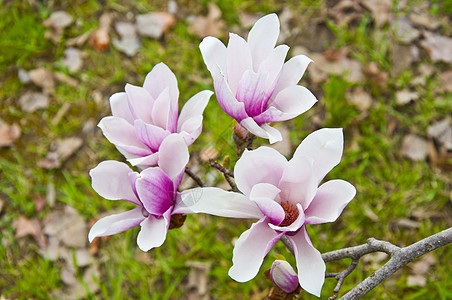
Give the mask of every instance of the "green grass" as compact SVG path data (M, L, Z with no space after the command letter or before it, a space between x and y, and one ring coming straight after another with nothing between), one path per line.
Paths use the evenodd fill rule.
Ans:
M104 159L125 160L100 133L100 129L84 130L87 121L96 124L103 116L110 115L107 98L114 93L123 91L126 83L142 86L145 75L159 62L164 61L176 74L180 91L180 107L196 93L204 89L212 89L212 81L198 49L200 39L189 32L185 14L207 14L207 1L178 1L181 16L176 24L160 41L142 38L142 47L135 57L128 59L112 46L105 52L97 52L87 44L81 47L85 54L83 69L72 74L57 62L63 57L66 40L98 27L98 20L104 9L97 1L71 1L66 4L50 2L6 1L0 3L0 50L0 67L2 87L0 91L0 115L5 122L20 124L22 136L12 147L0 149L0 198L4 205L0 213L0 297L23 299L48 299L52 292L66 287L59 277L64 261L50 262L40 257L38 247L31 237L16 239L13 223L19 216L43 220L49 212L71 205L88 221L112 211L122 211L130 208L131 204L103 199L92 190L88 171ZM330 76L327 82L315 87L319 101L313 109L287 123L293 148L318 126L312 121L315 116L320 117L323 127L344 127L345 147L342 162L328 175L327 179L341 178L354 184L358 192L336 223L309 226L308 230L315 248L323 252L364 243L369 236L386 240L401 246L410 244L450 226L450 175L427 161L411 162L401 155L400 148L403 137L410 132L425 137L429 125L451 113L452 94L437 93L439 82L435 77L427 78L425 87L414 87L419 94L418 101L402 106L395 102L395 92L410 87L416 72L410 69L402 72L380 88L367 80L360 84L349 83L341 76ZM99 293L89 295L88 299L155 299L182 298L187 294L188 260L211 263L208 278L210 293L214 299L261 299L272 285L263 275L264 270L270 268L274 258L282 255L294 265L294 260L280 242L269 254L256 278L248 283L237 283L228 277L227 272L232 263L233 240L250 226L250 220L231 220L203 215L190 215L182 228L169 231L164 246L143 254L136 245L137 227L100 242L100 250L95 259L100 268ZM370 15L365 15L356 26L342 27L326 22L336 38L327 47L350 47L349 55L363 64L376 62L382 71L391 72L390 56L392 41L386 38L390 28L375 29ZM428 273L426 287L409 287L406 282L411 268L406 267L394 275L394 281L384 283L369 294L368 299L451 299L452 281L448 266L452 258L450 246L434 251L436 263ZM23 113L17 101L24 92L37 89L32 84L21 84L17 77L17 68L30 70L42 66L79 80L77 89L58 82L46 108L29 114ZM237 158L232 135L233 119L225 114L213 95L204 114L203 133L190 148L194 154L210 146L219 151L219 159L229 155L233 166ZM281 12L285 5L304 18L316 17L326 1L260 1L216 0L227 26L224 37L231 28L240 24L239 13ZM37 167L37 162L43 159L56 140L73 136L83 137L83 147L58 169L44 170ZM60 45L55 45L43 37L47 30L41 24L52 12L60 9L66 10L80 21L64 30ZM135 14L166 10L166 1L132 1L108 1L104 6L124 19L129 11ZM346 91L360 85L373 97L373 104L365 116L346 100ZM373 272L369 265L361 262L357 268L345 281L341 293L350 289ZM55 186L56 204L37 214L33 200L37 196L45 196L50 182ZM419 219L419 229L398 228L395 224L399 218L415 218L414 212L424 212L435 217ZM429 9L438 14L449 13L449 1L438 3ZM336 281L326 278L322 299L332 294ZM340 271L348 266L345 261L327 264L327 272ZM67 102L70 108L57 124L52 121ZM93 90L103 95L101 103L93 101ZM79 281L86 288L82 278L83 268L76 268ZM265 140L257 139L255 145L267 145ZM201 169L204 173L211 170L205 163ZM301 299L317 299L305 293ZM394 122L397 129L388 132Z

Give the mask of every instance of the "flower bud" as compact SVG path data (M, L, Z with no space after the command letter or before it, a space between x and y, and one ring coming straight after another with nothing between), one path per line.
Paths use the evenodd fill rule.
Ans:
M291 293L295 291L299 285L297 273L293 269L290 264L286 261L280 260L276 260L272 265L270 272L270 276L273 282L280 288L287 293Z

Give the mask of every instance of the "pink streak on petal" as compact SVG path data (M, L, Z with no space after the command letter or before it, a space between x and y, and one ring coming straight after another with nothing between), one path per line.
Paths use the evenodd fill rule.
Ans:
M133 124L134 118L130 110L128 101L127 96L125 92L120 92L112 95L109 100L112 113L113 116L125 119L128 123Z
M154 125L145 123L142 120L138 119L134 123L135 133L137 137L140 141L148 146L151 150L151 151L155 152L159 151L160 146L164 139L172 133L159 127Z
M322 287L324 282L326 266L319 251L313 247L308 235L305 226L294 236L287 236L294 249L298 272L299 283L304 290L313 295L320 297Z
M263 146L251 151L245 150L241 158L237 162L234 169L235 180L239 190L246 195L249 195L254 185L261 183L269 183L275 186L278 186L280 180L287 161L285 157L277 151L271 148Z
M243 102L248 116L252 117L258 115L262 112L263 107L263 103L265 99L266 89L266 85L268 74L266 73L256 73L251 70L246 70L240 80L237 89L236 98L239 102Z
M321 181L330 170L340 162L343 150L343 134L341 128L323 128L312 133L305 138L296 150L293 156L294 158L300 155L310 156L314 161L314 170L317 176L317 182L320 183Z
M272 224L279 225L283 221L285 217L285 213L283 209L279 203L275 199L280 192L280 189L271 184L267 183L259 183L254 185L250 193L249 198L256 203L263 214L267 216Z
M283 233L278 233L268 227L268 218L264 217L252 225L251 228L243 233L236 242L233 252L233 265L229 271L229 276L233 279L239 282L245 282L251 280L257 275L264 258L268 253L276 242L280 239Z
M89 173L92 179L92 187L101 197L111 200L118 200L122 199L136 204L141 205L133 190L129 179L129 175L132 171L125 163L110 160L108 161L104 161L100 163L93 169Z
M275 46L280 32L280 25L279 20L276 14L270 14L261 18L255 23L253 27L250 31L247 39L252 56L253 62L253 68L256 72L258 69L260 64L268 57Z
M140 199L145 209L150 213L157 216L161 216L166 211L173 205L175 197L173 183L167 175L158 167L151 168L147 168L141 172L141 178L138 178L136 182L136 188Z
M332 180L323 184L319 187L315 197L305 212L307 217L306 219L306 223L311 224L317 224L329 222L334 222L340 215L345 207L353 198L356 194L356 190L354 186L343 180Z
M250 50L248 45L246 41L242 38L234 33L229 33L229 42L227 48L227 81L231 90L233 95L235 96L237 91L238 84L246 70L252 70L252 60Z
M144 220L140 225L141 229L137 237L137 244L141 250L147 252L153 248L160 247L165 241L171 216L171 207L160 217L156 217L151 215Z
M151 114L153 109L154 102L155 102L153 98L144 88L136 86L130 84L126 84L125 89L128 101L130 111L135 119L140 119L147 123L153 123Z
M122 213L112 215L102 218L95 223L91 228L88 235L89 242L92 242L93 239L97 237L106 236L116 234L125 231L138 225L143 221L144 217L141 211L142 210L141 206L136 208Z

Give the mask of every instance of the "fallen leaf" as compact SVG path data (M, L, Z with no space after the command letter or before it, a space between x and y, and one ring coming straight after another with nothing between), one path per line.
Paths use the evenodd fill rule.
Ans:
M177 1L175 0L169 0L168 3L168 12L173 15L177 15L176 14L178 10L178 8Z
M68 267L63 267L60 274L61 275L61 279L66 285L71 286L76 285L78 282L78 280L73 269Z
M327 60L332 61L337 61L342 59L346 57L349 51L349 48L347 47L343 47L338 49L336 48L331 48L322 53L324 54L323 55Z
M108 49L110 42L110 38L109 33L106 29L100 28L96 30L91 34L91 35L89 43L95 50L100 51L104 51Z
M452 38L447 37L436 34L426 31L424 33L425 39L421 41L421 46L425 49L429 56L431 60L435 62L438 61L442 61L448 63L452 63Z
M440 24L437 20L436 21L432 15L428 15L425 13L412 13L408 16L410 20L414 25L415 25L423 27L430 30L437 30L440 25Z
M388 74L385 72L380 70L377 62L371 62L362 68L365 75L376 85L380 87L385 85L388 79Z
M9 125L0 120L0 147L5 147L10 146L20 137L21 133L21 132L20 128L18 124L14 123L11 125Z
M21 216L13 222L13 226L15 230L15 238L21 238L28 235L32 236L41 248L46 248L46 242L45 237L40 224L37 219L28 219L22 216Z
M0 198L0 215L2 211L4 206L4 202L3 199Z
M51 70L44 68L37 68L39 69L34 69L29 71L29 75L32 82L36 85L42 88L42 89L45 94L49 94L52 93L55 85L53 77L53 74Z
M401 218L397 219L395 223L396 223L397 227L401 228L412 229L416 229L420 227L420 222L416 221L406 218Z
M51 182L49 182L47 186L46 200L47 204L51 207L53 207L55 203L56 197L55 187L53 183Z
M441 78L442 83L441 87L444 92L452 92L452 70L450 70L439 74L440 80Z
M410 102L418 99L419 98L419 94L416 92L405 89L396 92L396 102L401 105L404 105L410 103Z
M411 274L407 278L407 285L412 286L426 286L427 276L432 266L434 266L436 262L433 253L428 253L412 264L410 265L411 269Z
M290 23L293 17L293 12L289 7L285 6L284 7L283 9L278 15L280 22L280 32L277 43L280 44L285 43L286 40L291 36L293 31L296 31L300 29L296 26L291 26Z
M348 90L346 93L346 98L349 103L355 105L360 111L364 112L368 111L372 104L372 97L361 87L356 87L358 88L353 88Z
M67 48L64 53L65 53L65 57L62 60L62 64L68 68L70 72L75 72L81 69L83 63L82 58L81 51L76 48Z
M91 30L88 31L78 36L67 40L66 42L66 46L71 47L77 46L79 47L83 46L90 37L91 35Z
M415 40L420 36L420 34L419 30L415 29L412 25L409 19L405 17L399 17L393 22L392 26L395 32L396 38L396 39L402 43L409 44L413 42Z
M332 7L328 9L328 16L333 19L334 22L340 26L346 25L358 20L362 19L363 15L363 9L357 1L349 0L342 0L337 2L337 4Z
M60 257L61 250L60 243L58 237L53 236L49 236L47 239L47 244L45 248L41 248L40 252L41 256L51 261L55 261L59 259Z
M33 200L36 213L38 213L42 212L46 205L46 200L43 196L39 195L37 195L33 197Z
M55 150L51 151L47 154L46 158L38 162L38 166L41 168L48 169L57 168L61 166L61 164L77 151L83 144L83 139L76 137L70 137L65 139L57 141L54 146Z
M66 206L64 211L52 211L45 217L44 222L44 231L47 235L56 237L65 245L70 247L83 248L86 246L87 240L87 236L88 232L86 224L83 218L74 208L70 206Z
M451 122L449 118L446 118L442 120L435 123L428 127L428 128L427 132L428 136L433 138L443 147L448 151L452 151L452 131Z
M377 26L377 27L381 27L390 20L390 19L392 15L392 0L360 0L359 2L366 8L370 11L374 19Z
M73 20L73 18L71 15L64 11L56 11L51 14L49 18L44 21L43 24L46 27L51 27L57 30L61 30L68 26L72 24Z
M121 52L125 53L127 56L132 57L137 53L141 46L141 44L139 39L140 38L131 36L129 37L125 37L120 40L119 40L115 38L113 40L113 44L117 50L118 49Z
M323 55L318 53L313 53L308 55L314 62L310 64L308 68L317 68L324 72L328 74L332 74L340 76L344 76L347 81L354 83L358 83L362 82L364 78L360 63L358 61L345 57L337 61L332 62L323 57Z
M252 27L262 16L262 14L252 13L253 14L246 13L242 11L239 11L239 16L241 24L241 25L244 29L248 29Z
M121 37L122 38L130 36L137 36L137 31L135 26L133 23L125 22L116 22L115 25L115 29L117 32Z
M424 76L426 77L430 77L432 74L436 73L436 71L434 67L430 64L425 63L418 65L418 72Z
M225 22L221 18L221 11L215 3L209 1L208 8L208 12L207 16L197 16L190 25L189 30L194 34L201 38L208 36L220 36L222 32L225 27Z
M21 83L27 83L31 82L31 79L27 71L23 69L19 68L18 71L18 77Z
M75 88L79 86L79 81L63 73L59 72L55 72L54 74L54 78L58 81L62 83L64 83L70 86Z
M49 152L43 160L38 161L37 165L38 165L39 168L41 168L49 170L54 168L58 168L61 165L58 154L56 152L52 151L53 152Z
M26 92L26 93L22 95L19 99L19 103L23 112L30 113L32 113L39 109L45 108L49 105L49 100L48 96L43 93L37 92Z
M401 151L403 155L414 161L423 160L427 157L428 151L428 144L426 140L422 138L412 134L410 134L405 137L402 143L402 147Z
M396 44L393 48L391 53L391 57L392 75L396 76L405 70L409 68L415 62L419 60L419 48L414 45L409 46L405 45Z
M139 33L139 34L158 39L170 28L175 25L176 20L174 16L166 12L157 12L153 13L150 13L142 15L136 15L136 27Z

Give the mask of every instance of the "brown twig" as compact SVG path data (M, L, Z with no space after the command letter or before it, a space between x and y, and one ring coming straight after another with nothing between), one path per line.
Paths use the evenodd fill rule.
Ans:
M200 187L204 187L206 186L200 178L196 175L187 167L185 169L185 173L191 177Z
M238 190L232 178L234 178L234 176L233 172L223 166L212 159L210 159L210 165L218 170L223 173L224 176L226 180L230 186L232 191L237 192L238 192Z

